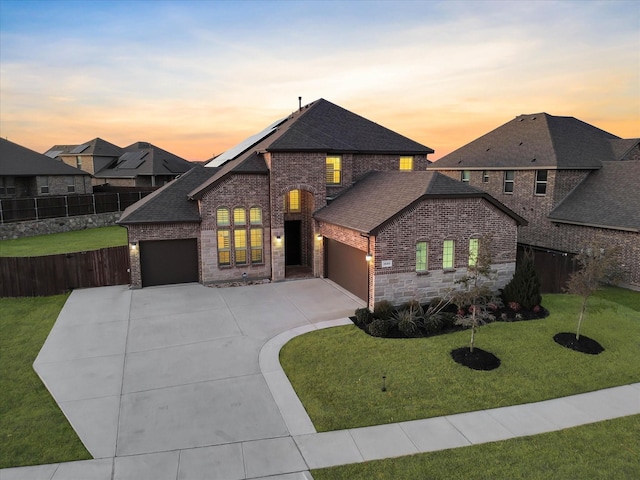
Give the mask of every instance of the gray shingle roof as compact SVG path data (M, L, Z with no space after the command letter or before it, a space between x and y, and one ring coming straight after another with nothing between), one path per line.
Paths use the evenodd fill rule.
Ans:
M640 231L640 161L614 161L604 162L600 170L594 171L565 198L549 215L549 220L565 223L571 223L615 229Z
M257 138L255 143L245 141L241 142L246 148L221 165L220 171L206 183L191 191L190 197L199 198L205 190L232 172L239 172L257 169L251 173L268 172L261 155L255 152L271 152L282 151L305 152L350 153L396 153L400 155L428 154L433 153L432 149L418 143L323 99L319 99L294 112L287 118L280 120L264 130L266 136ZM215 164L215 157L211 164Z
M427 168L435 170L450 169L521 169L532 168L563 169L599 169L604 161L617 160L612 141L618 141L618 137L572 117L553 116L546 113L521 115L436 161Z
M193 167L192 163L167 151L153 145L147 142L137 142L124 148L116 163L111 165L110 168L104 168L93 174L97 178L114 178L118 177L131 178L138 176L177 175L188 171ZM138 155L131 156L137 152Z
M201 220L197 202L188 200L187 194L197 186L203 183L216 173L217 168L206 168L202 166L195 166L191 170L127 208L123 213L118 223L125 225L129 224L154 223L200 222Z
M59 160L54 159L5 139L0 138L0 176L30 176L45 175L49 176L54 175L90 175L88 173L66 164Z
M338 225L365 233L374 233L388 222L417 202L430 198L483 198L512 217L521 225L527 222L505 206L483 191L452 179L437 172L420 171L412 172L388 171L386 172L370 172L326 206L314 213L314 218L320 221Z
M45 154L46 155L52 152L59 152L58 155L86 155L95 156L118 157L123 153L123 149L98 137L82 144L66 145L56 145L50 148Z

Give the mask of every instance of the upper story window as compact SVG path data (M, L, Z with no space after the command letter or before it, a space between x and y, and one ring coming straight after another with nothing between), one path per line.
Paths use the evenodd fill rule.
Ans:
M425 241L420 241L416 243L416 272L424 272L428 270L428 243Z
M76 156L76 167L79 169L83 168L82 167L82 160L81 156Z
M244 208L240 207L236 207L233 212L234 220L234 225L237 226L241 226L246 225L246 212Z
M546 195L547 184L548 170L537 170L535 180L535 195Z
M230 224L230 213L228 208L222 207L217 209L216 215L217 223L218 226L229 226Z
M414 157L412 156L401 156L399 160L399 170L402 171L413 171Z
M469 241L469 266L475 266L477 263L478 257L479 243L479 239L477 238L471 238Z
M300 190L290 190L285 196L285 212L289 213L293 213L300 212L301 210Z
M511 170L508 170L504 172L504 183L503 192L506 193L513 193L514 189L514 187L515 171Z
M341 156L326 156L326 185L341 185Z
M67 188L67 192L70 193L75 193L75 185L74 178L73 176L69 176L67 177L66 178Z
M468 170L463 170L461 173L461 181L465 183L469 183L470 179L470 171Z
M251 207L250 212L250 223L253 225L261 225L262 223L262 209L259 207Z
M489 175L487 170L483 170L482 175L482 182L484 183L488 183L489 181Z
M444 240L443 245L443 269L453 269L454 265L455 241L453 240Z

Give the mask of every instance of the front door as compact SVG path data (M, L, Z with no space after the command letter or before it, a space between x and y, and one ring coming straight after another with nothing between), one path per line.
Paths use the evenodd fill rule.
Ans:
M285 266L296 265L301 265L301 220L291 220L289 221L285 221L285 234L284 238L285 242Z

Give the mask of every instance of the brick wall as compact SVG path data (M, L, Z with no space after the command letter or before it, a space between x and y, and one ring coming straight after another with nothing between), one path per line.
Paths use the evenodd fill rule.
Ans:
M580 183L588 176L590 170L548 170L546 195L535 195L535 170L515 170L514 175L514 184L513 193L504 193L504 171L488 171L489 181L483 182L482 171L470 171L470 185L484 190L529 222L528 226L519 227L518 239L519 243L549 248L554 248L547 244L547 239L554 227L547 217L552 210ZM440 171L450 177L460 181L461 171Z
M229 177L206 192L200 201L201 225L201 252L202 280L204 284L221 282L238 281L243 279L242 274L246 273L249 280L271 278L271 263L272 255L270 237L270 211L268 175L236 174ZM262 211L263 245L263 262L256 264L250 264L234 266L235 260L235 253L233 247L233 233L231 233L231 266L219 266L218 258L216 212L219 207L229 208L231 218L231 229L236 228L233 224L233 208L240 207L245 210L247 226L239 227L247 230L249 222L249 211L251 207L260 207Z
M75 175L71 176L59 175L52 175L48 176L37 176L36 179L34 191L30 192L33 196L60 195L67 195L70 193L75 193L79 194L84 193L92 193L91 178L85 175ZM41 193L41 187L47 185L48 187L48 193ZM72 184L75 188L75 192L69 192L68 186Z
M361 250L365 253L369 250L373 255L371 267L369 271L370 308L376 300L386 299L397 305L413 298L424 300L443 294L445 289L453 287L454 281L463 277L467 272L469 238L489 237L494 269L498 272L498 278L490 282L494 289L502 288L511 278L514 272L517 249L517 226L513 219L483 199L434 199L423 202L393 221L369 240L356 231L334 225L323 223L320 228L323 235ZM429 242L428 257L428 273L415 273L415 241L425 241ZM455 239L455 271L442 272L442 246L445 239ZM381 267L384 260L393 262L391 267Z
M164 240L194 238L198 239L199 265L200 265L199 272L200 281L202 282L202 259L200 253L201 249L200 232L200 227L199 223L175 223L171 224L149 224L127 225L129 244L136 241L139 245L141 241L154 240ZM130 248L131 288L142 288L140 257L139 258L140 247L134 250Z

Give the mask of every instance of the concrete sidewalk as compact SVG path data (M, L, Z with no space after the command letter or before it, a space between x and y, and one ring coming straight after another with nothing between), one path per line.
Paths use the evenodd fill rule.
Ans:
M81 479L214 479L237 480L266 477L285 480L311 479L310 469L475 444L545 432L616 417L640 413L640 383L539 403L394 424L318 434L279 365L278 351L290 338L316 329L350 323L347 316L363 303L329 282L317 279L238 288L215 289L193 284L133 290L120 286L73 291L33 366L39 374L95 460L0 470L0 479L50 480Z

